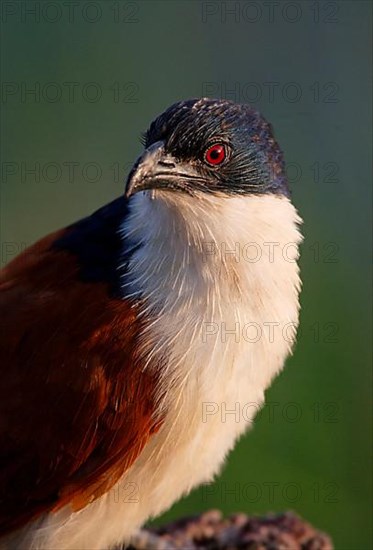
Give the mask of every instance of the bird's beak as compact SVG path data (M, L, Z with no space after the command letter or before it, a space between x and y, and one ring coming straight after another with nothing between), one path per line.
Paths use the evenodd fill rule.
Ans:
M165 152L163 141L158 141L149 146L137 160L128 177L125 189L125 195L127 198L139 191L164 188L179 190L186 190L186 181L197 177L194 170L185 163L180 163L171 155Z

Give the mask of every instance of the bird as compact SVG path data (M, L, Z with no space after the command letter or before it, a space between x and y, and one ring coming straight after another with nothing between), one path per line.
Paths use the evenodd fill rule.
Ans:
M26 249L1 270L0 286L1 335L0 440L0 549L110 549L119 544L129 544L149 519L158 516L195 487L212 482L239 438L248 430L273 378L280 372L294 345L299 321L301 280L298 262L302 220L291 199L284 156L274 136L272 125L252 106L223 99L199 98L177 101L152 121L142 140L144 148L129 173L121 195L92 214L50 234Z

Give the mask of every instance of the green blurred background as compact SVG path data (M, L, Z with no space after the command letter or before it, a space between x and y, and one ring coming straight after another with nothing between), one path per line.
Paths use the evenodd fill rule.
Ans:
M84 2L2 2L2 112L1 257L3 264L41 236L86 214L122 193L124 176L141 149L139 135L159 112L180 98L208 95L253 103L272 123L286 155L295 202L305 221L301 264L304 284L302 296L302 329L294 356L268 392L266 405L251 431L237 445L215 485L200 488L172 508L161 520L216 507L228 512L243 511L251 514L292 509L332 535L337 549L371 549L370 514L371 389L370 360L371 340L370 287L371 111L370 105L371 51L370 37L371 9L369 1L311 2L200 2L194 1Z

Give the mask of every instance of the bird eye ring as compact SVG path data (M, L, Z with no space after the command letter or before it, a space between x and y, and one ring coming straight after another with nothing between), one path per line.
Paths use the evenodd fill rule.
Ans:
M207 164L215 166L221 164L227 159L228 153L226 145L219 143L215 143L206 149L204 156L204 159Z

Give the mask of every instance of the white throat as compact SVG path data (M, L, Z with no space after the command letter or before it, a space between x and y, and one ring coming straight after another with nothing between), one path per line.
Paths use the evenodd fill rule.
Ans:
M206 322L219 311L230 311L241 304L248 304L254 322L258 313L269 321L277 320L298 322L298 297L300 286L299 271L297 263L298 249L301 237L298 227L301 221L294 207L287 198L271 195L230 197L210 195L202 192L198 198L171 192L157 192L153 200L148 192L135 195L131 201L131 212L123 228L124 236L140 246L130 259L129 271L132 275L128 282L128 292L143 296L146 304L146 313L156 315L176 312L183 315L183 322L197 323ZM194 319L193 312L201 315Z

